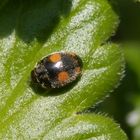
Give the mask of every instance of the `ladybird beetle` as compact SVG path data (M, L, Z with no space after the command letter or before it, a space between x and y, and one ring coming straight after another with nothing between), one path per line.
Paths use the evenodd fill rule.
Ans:
M45 57L37 63L35 67L32 71L31 74L31 78L32 80L43 88L49 88L47 87L55 88L59 88L69 84L70 83L74 81L80 76L81 76L82 68L82 61L80 57L74 53L70 52L58 52L51 54Z

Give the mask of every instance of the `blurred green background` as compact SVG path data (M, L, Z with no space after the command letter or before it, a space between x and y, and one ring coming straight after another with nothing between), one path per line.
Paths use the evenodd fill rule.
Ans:
M140 140L140 1L138 0L112 0L110 1L114 9L118 14L120 17L120 24L118 28L117 32L112 38L113 41L120 44L120 45L124 51L126 63L126 67L125 76L121 82L121 85L115 90L113 95L105 100L104 102L99 105L98 104L98 109L103 111L101 112L106 112L118 122L127 134L130 140Z

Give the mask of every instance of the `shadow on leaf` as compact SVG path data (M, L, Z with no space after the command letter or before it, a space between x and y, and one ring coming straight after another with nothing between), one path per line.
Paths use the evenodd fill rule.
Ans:
M40 43L44 43L51 34L59 22L60 18L63 17L68 16L69 12L70 12L72 0L68 0L66 3L65 0L39 0L41 1L35 0L10 0L6 2L4 3L6 4L0 3L0 38L3 38L15 31L19 38L20 38L27 43L29 43L35 39L37 39Z
M34 92L40 96L45 96L43 97L52 96L58 96L63 94L71 90L72 88L73 90L74 85L75 87L78 82L79 80L80 82L81 77L78 78L73 82L69 84L64 87L53 89L48 87L47 89L43 89L42 87L35 83L31 81L30 82L30 86Z

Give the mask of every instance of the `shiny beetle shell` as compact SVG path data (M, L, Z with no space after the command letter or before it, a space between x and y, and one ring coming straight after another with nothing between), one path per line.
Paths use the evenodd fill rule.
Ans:
M70 52L71 53L65 52L58 52L51 54L45 57L37 63L35 67L32 71L31 74L32 81L38 84L39 85L43 88L49 88L47 87L55 88L59 88L65 86L74 81L79 77L81 76L82 70L82 61L80 57L74 53Z

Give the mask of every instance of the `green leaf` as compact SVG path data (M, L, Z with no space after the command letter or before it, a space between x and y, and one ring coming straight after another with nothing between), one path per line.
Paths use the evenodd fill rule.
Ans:
M83 139L90 139L97 140L95 139L104 140L110 140L108 139L114 140L121 139L123 140L127 138L123 135L123 133L117 125L110 119L104 117L100 115L91 114L87 114L85 115L79 115L73 116L64 120L64 121L54 129L47 134L44 138L48 140L52 140L56 135L55 139L63 139L70 140L75 139L75 137L80 140Z
M114 32L118 23L118 18L112 8L106 0L75 0L71 1L57 0L39 0L41 1L34 0L24 1L10 0L3 3L2 1L0 12L0 54L1 58L0 65L0 135L1 139L60 139L91 139L123 140L127 139L124 133L108 118L97 115L75 115L79 112L86 108L96 104L109 94L107 93L113 90L117 85L123 74L123 68L124 66L122 53L116 44L106 43L105 42ZM35 63L48 54L57 51L63 51L72 51L81 56L84 65L82 77L76 82L74 84L62 89L45 91L36 88L30 84L30 72L34 67ZM78 127L80 130L71 134L71 128L75 129ZM61 130L61 135L58 134Z

